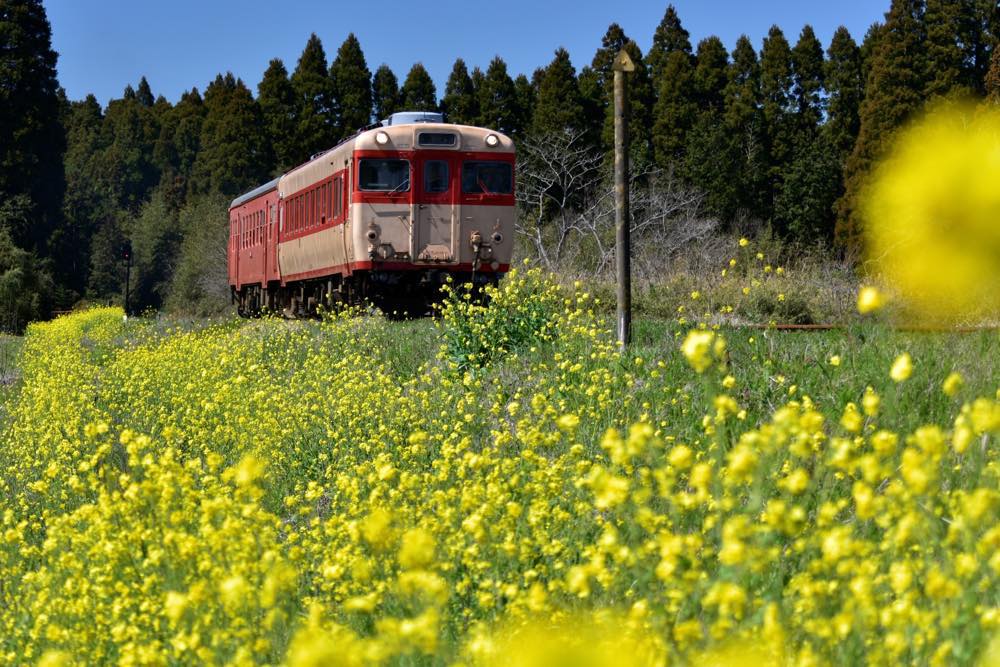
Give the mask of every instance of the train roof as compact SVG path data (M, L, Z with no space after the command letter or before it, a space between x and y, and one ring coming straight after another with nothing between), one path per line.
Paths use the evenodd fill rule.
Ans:
M347 147L351 150L412 150L420 132L454 132L459 138L452 150L463 151L485 151L502 154L515 152L513 141L502 133L488 128L440 122L441 115L427 112L407 112L392 115L389 124L370 126L343 140L333 147L312 156L308 161L293 168L281 176L234 199L229 208L238 206L275 189L279 189L279 195L283 197L300 189L343 168L347 165L334 163L334 154ZM375 141L378 133L389 134L389 145L381 145ZM487 147L485 140L488 135L496 135L500 141L495 146Z
M230 205L230 209L236 207L277 188L281 177L280 176L252 190L241 195L232 201Z

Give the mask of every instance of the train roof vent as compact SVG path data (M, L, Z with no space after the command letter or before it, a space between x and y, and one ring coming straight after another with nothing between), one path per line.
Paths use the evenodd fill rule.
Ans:
M443 113L418 111L407 111L391 114L389 118L381 121L382 126L387 126L418 123L444 123Z

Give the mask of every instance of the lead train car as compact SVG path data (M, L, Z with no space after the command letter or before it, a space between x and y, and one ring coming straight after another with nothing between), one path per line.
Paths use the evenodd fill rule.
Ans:
M250 315L266 310L293 315L310 315L320 303L357 303L369 299L384 307L417 313L439 290L447 276L479 285L496 281L509 269L514 231L514 148L511 139L489 129L443 123L439 114L397 113L381 126L365 130L276 179L235 199L229 208L230 232L228 263L230 287L241 314Z

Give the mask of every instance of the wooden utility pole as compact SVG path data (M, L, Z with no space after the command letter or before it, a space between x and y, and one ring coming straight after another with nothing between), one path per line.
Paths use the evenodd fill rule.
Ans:
M617 273L617 332L619 344L623 350L631 342L631 301L630 238L628 136L628 119L627 74L635 71L635 65L627 52L623 49L616 55L613 66L614 74L614 140L615 156L614 163L616 222L617 243L616 247Z

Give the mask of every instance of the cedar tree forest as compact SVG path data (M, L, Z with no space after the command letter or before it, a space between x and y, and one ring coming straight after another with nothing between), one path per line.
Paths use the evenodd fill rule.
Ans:
M255 85L223 72L206 85L198 81L174 103L156 94L145 78L125 86L121 97L102 107L93 96L69 101L58 83L49 21L40 0L0 0L0 328L16 332L28 322L84 302L119 302L124 289L123 248L132 250L132 309L213 310L228 303L225 269L226 209L229 199L308 159L374 121L400 110L441 110L449 121L493 127L527 146L547 146L585 156L580 164L595 173L607 172L611 145L611 61L617 50L626 49L638 66L630 82L632 161L639 179L665 174L698 197L702 212L725 227L753 219L785 239L848 258L858 238L856 193L895 130L929 101L967 98L996 101L1000 96L1000 51L993 49L1000 32L996 0L891 0L883 19L861 36L839 27L829 44L820 43L811 26L773 26L760 44L743 35L730 49L715 35L694 43L673 6L667 6L646 54L619 25L611 23L589 63L574 63L562 47L530 75L512 76L500 54L483 70L456 59L444 91L438 91L421 62L399 77L350 35L330 54L314 33L295 64L274 59ZM526 249L543 251L556 206L544 206L531 216L535 242ZM559 194L560 207L585 211L596 177ZM531 174L530 151L518 175Z

